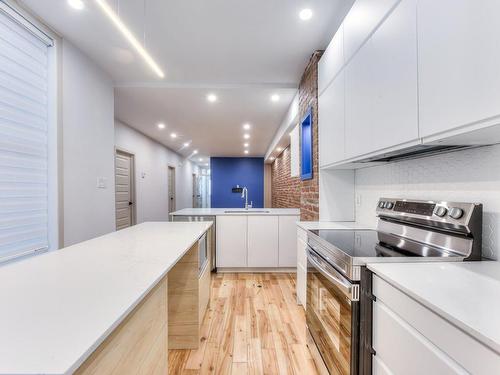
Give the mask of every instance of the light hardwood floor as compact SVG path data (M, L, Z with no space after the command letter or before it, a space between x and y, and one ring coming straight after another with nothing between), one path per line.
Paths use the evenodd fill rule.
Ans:
M295 274L248 274L212 274L211 301L203 322L200 346L198 350L169 350L169 374L242 374L289 374L312 375L318 374L306 343L305 313L302 307L296 304Z

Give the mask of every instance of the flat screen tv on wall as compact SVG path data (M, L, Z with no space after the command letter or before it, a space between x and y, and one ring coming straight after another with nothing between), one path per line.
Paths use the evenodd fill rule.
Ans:
M301 123L301 129L300 127L301 135L301 180L305 180L312 179L313 175L313 158L312 151L313 153L312 136L312 110L313 109L309 108L306 114Z

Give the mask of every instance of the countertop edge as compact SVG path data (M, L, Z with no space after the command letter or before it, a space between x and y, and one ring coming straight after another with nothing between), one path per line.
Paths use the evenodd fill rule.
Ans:
M456 318L451 314L422 297L408 288L402 285L392 277L389 276L382 271L378 270L377 264L372 263L367 265L367 268L377 275L379 277L417 302L433 312L460 330L487 347L500 355L500 344L493 340L483 335L482 333L471 326Z

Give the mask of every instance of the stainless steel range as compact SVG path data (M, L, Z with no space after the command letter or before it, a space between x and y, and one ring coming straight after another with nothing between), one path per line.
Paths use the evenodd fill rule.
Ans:
M306 311L308 329L321 355L324 364L331 374L371 374L371 308L372 304L371 283L371 274L366 267L366 263L381 262L416 262L481 260L482 216L482 205L473 203L443 202L381 198L375 211L379 219L377 230L309 230L308 235L307 306Z

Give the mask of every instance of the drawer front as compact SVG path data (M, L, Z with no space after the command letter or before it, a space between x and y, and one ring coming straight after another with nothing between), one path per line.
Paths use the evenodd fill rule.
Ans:
M500 355L470 336L418 302L391 285L379 277L374 274L373 283L373 294L377 297L377 301L386 306L410 326L412 327L449 357L455 361L462 367L469 372L475 374L500 374Z
M373 306L373 347L376 352L375 358L380 359L392 373L409 375L434 374L439 375L465 374L468 373L454 361L440 350L428 340L381 302L376 301Z
M372 374L375 375L393 375L385 363L381 360L380 356L375 356L373 357L372 370Z

